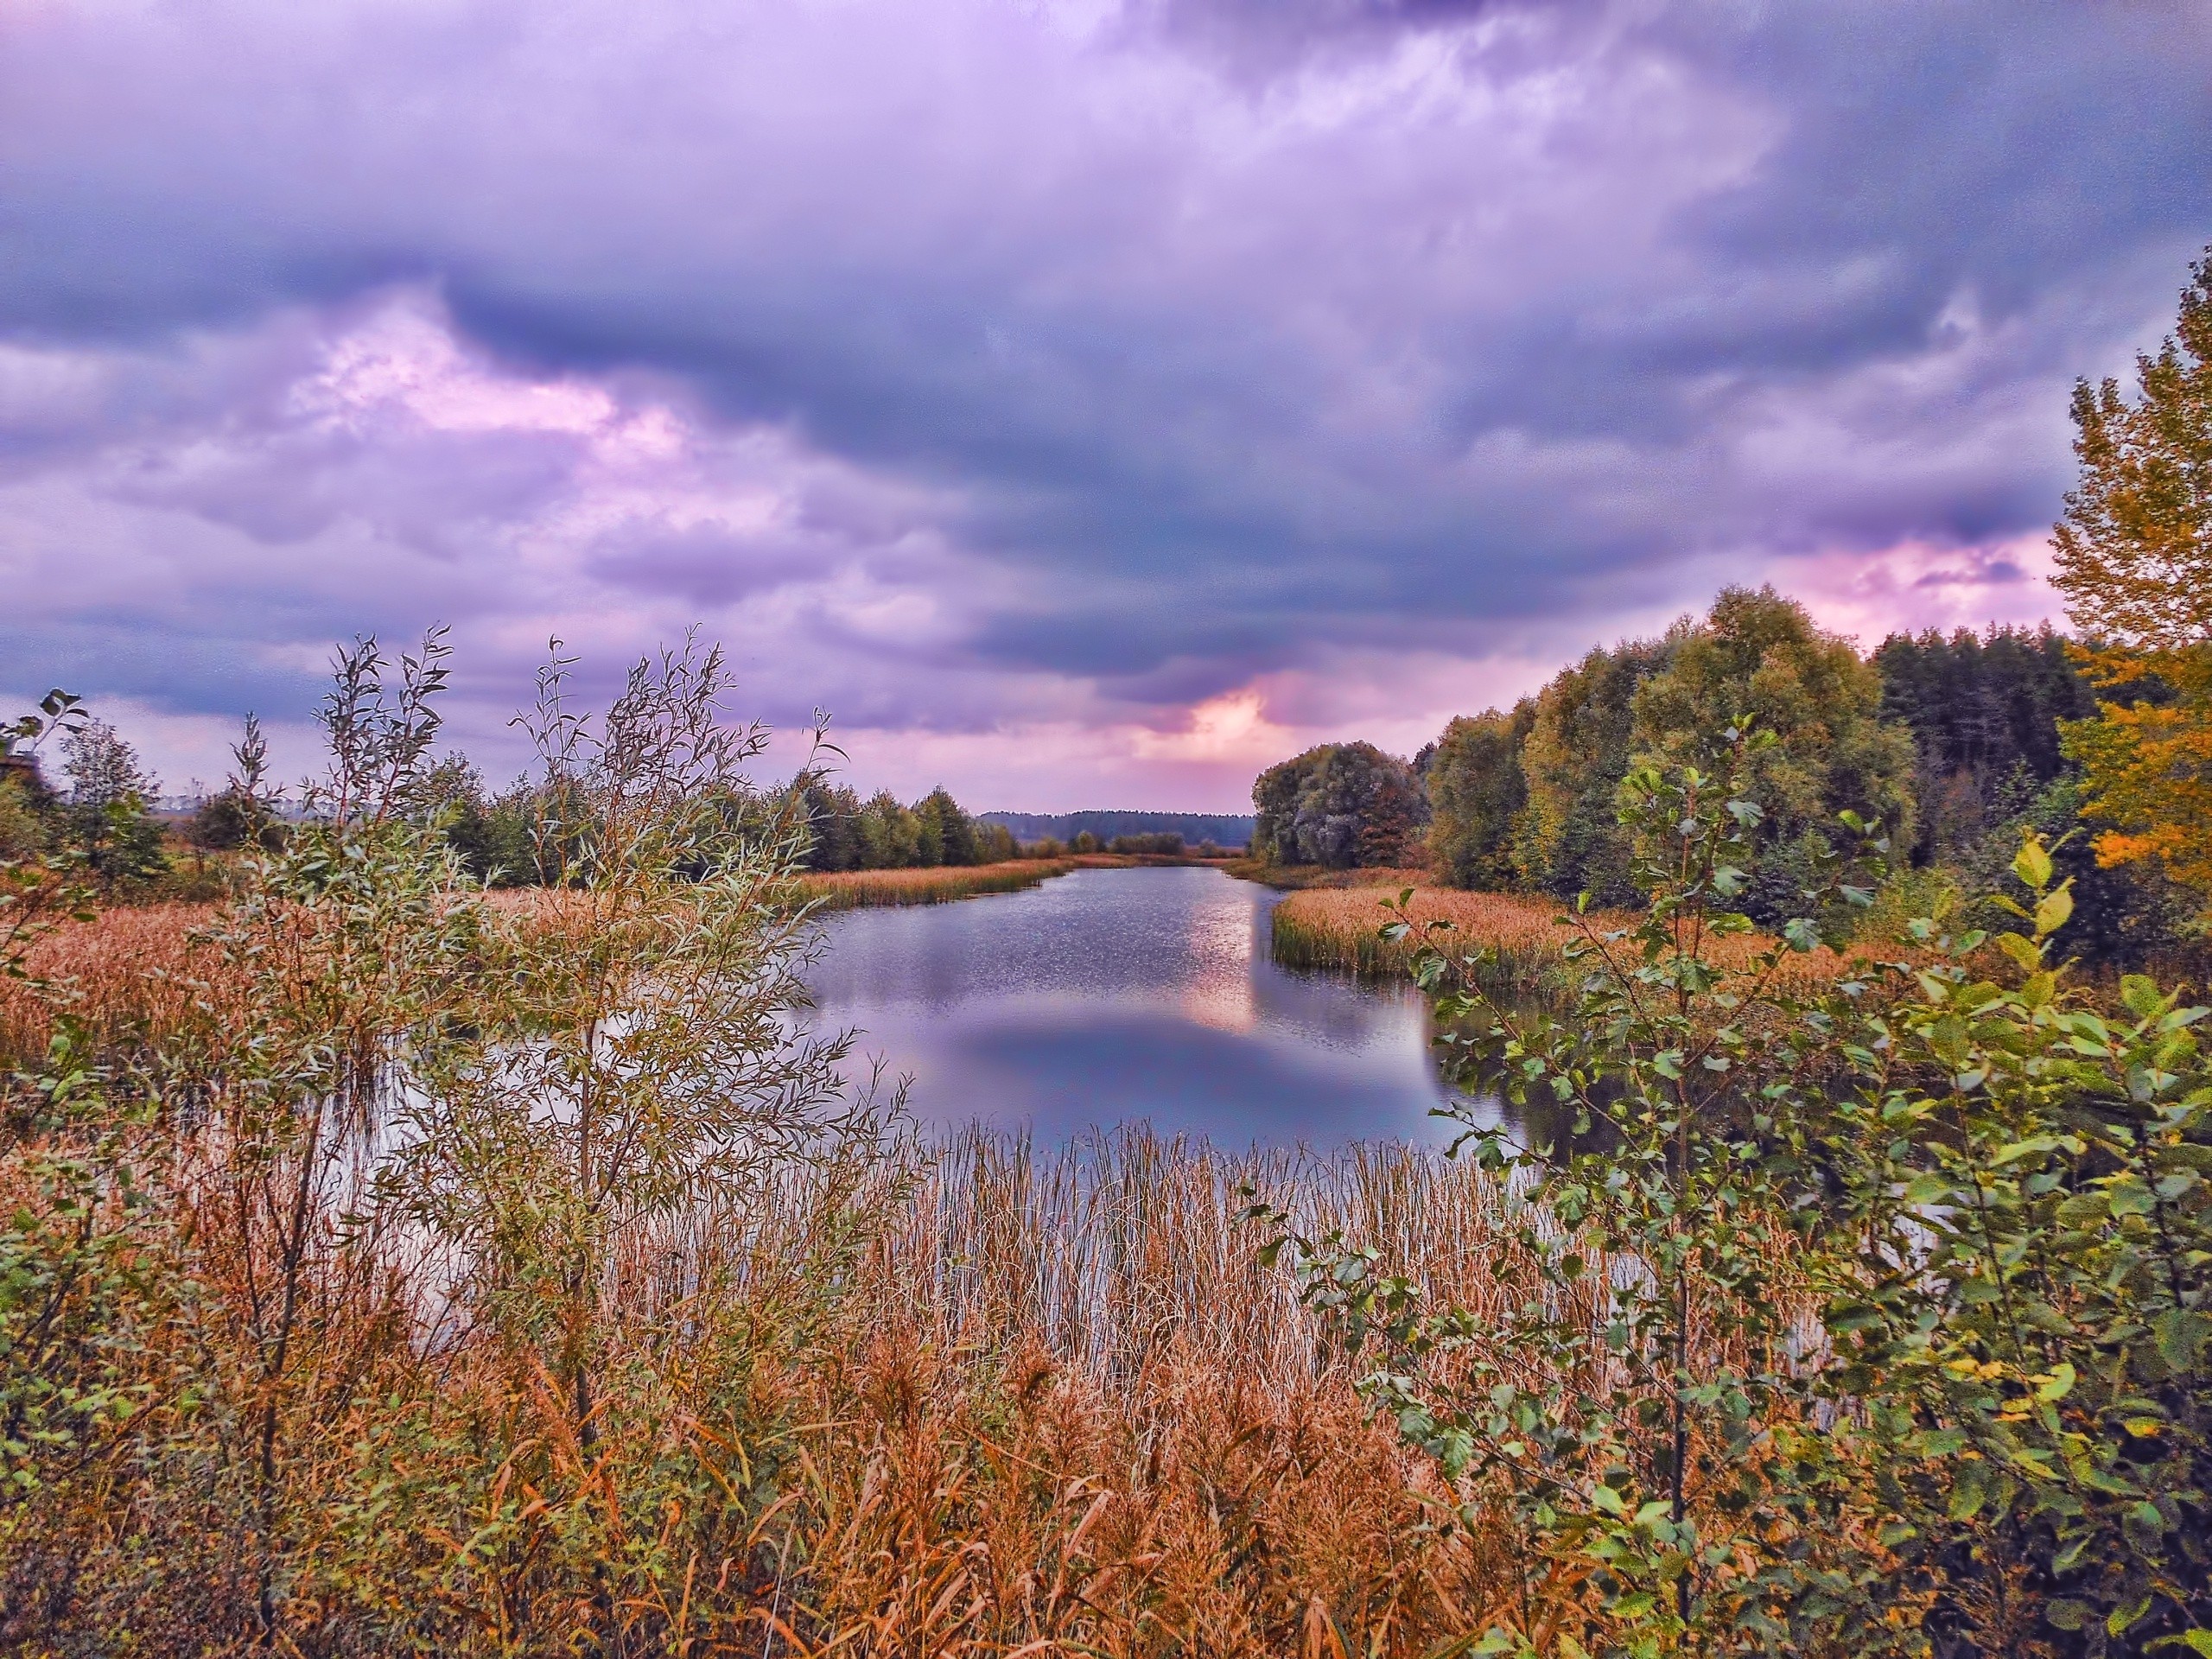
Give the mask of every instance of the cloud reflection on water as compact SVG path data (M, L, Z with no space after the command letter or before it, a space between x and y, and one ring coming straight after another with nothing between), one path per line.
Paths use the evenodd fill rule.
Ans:
M1446 1098L1430 1063L1425 1013L1411 990L1286 972L1268 957L1265 931L1275 894L1210 869L1084 870L1029 893L966 900L954 906L847 912L830 922L830 950L811 977L820 1025L860 1028L859 1054L882 1057L890 1075L912 1075L913 1109L926 1122L948 1128L978 1121L1057 1139L1085 1128L1144 1118L1165 1132L1192 1132L1231 1145L1394 1138L1433 1142L1447 1137L1428 1112Z

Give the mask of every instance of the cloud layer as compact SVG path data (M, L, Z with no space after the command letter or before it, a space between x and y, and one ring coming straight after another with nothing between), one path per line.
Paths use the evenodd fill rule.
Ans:
M1854 630L2044 614L2039 546L2069 475L2064 391L2154 339L2212 222L2212 24L2193 7L1662 5L830 0L760 10L675 3L48 4L12 14L0 54L0 687L71 683L142 710L184 766L245 706L296 715L331 639L451 620L466 652L461 728L495 760L528 664L556 631L607 666L696 620L732 645L752 708L784 722L831 708L861 777L1007 806L1236 805L1255 762L1321 733L1413 745L1445 715L1524 688L1589 640L1653 625L1730 579L1774 578Z

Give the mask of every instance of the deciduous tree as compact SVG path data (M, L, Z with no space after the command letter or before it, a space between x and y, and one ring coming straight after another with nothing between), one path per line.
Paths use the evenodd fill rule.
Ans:
M1491 709L1478 716L1454 718L1434 747L1425 776L1433 819L1428 840L1431 864L1442 881L1457 887L1497 889L1511 885L1516 874L1511 856L1514 821L1527 803L1528 787L1520 753L1536 717L1535 700L1524 699L1508 715Z
M1802 892L1814 882L1820 853L1839 814L1847 810L1879 822L1897 843L1910 842L1914 810L1911 785L1915 753L1908 729L1880 720L1881 677L1847 639L1817 628L1802 606L1769 588L1723 589L1702 625L1681 632L1666 668L1638 688L1632 704L1639 764L1670 764L1695 751L1708 734L1745 716L1772 738L1754 754L1746 788L1763 810L1760 870L1744 906L1763 925L1775 925L1802 912Z
M2108 865L2158 860L2177 880L2212 899L2212 254L2207 254L2181 298L2177 329L2156 354L2138 357L2136 397L2125 397L2117 379L2078 384L2072 401L2081 476L2054 534L2058 570L2054 579L2084 640L2081 660L2101 692L2098 718L2069 726L2065 747L2084 767L2089 807L2113 825L2095 838L2099 860Z
M67 836L89 872L105 886L155 876L165 867L160 824L150 814L149 803L159 789L158 782L144 770L134 748L106 721L89 720L63 734L63 769L70 783L64 815Z
M1282 863L1316 864L1335 868L1398 866L1411 859L1429 816L1426 795L1408 764L1365 742L1320 745L1262 773L1253 787L1257 819L1253 846L1256 855Z

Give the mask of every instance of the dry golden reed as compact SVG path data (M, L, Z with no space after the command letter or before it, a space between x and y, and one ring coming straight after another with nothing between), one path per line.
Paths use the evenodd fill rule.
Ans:
M128 1629L137 1653L243 1651L266 1634L252 1562L280 1554L276 1625L297 1652L571 1652L626 1630L628 1652L991 1656L1028 1653L1414 1656L1481 1622L1507 1580L1484 1542L1434 1529L1440 1492L1388 1426L1372 1423L1286 1275L1258 1267L1245 1189L1365 1241L1465 1306L1502 1313L1507 1198L1478 1173L1405 1147L1232 1154L1135 1130L1054 1149L978 1133L891 1156L835 1204L810 1176L774 1187L752 1210L629 1242L607 1300L677 1328L711 1263L741 1258L742 1300L698 1309L747 1353L747 1399L690 1399L690 1362L639 1360L610 1377L593 1435L581 1438L529 1359L452 1323L439 1270L397 1235L372 1249L330 1235L308 1254L283 1420L282 1539L263 1534L233 1444L264 1365L249 1316L270 1293L238 1230L266 1209L189 1116L149 1125L166 1196L142 1249L162 1303L134 1338L148 1379L188 1375L221 1407L143 1419L143 1450L13 1520L0 1575L0 1649L59 1651ZM224 1041L245 1023L219 952L197 941L207 912L173 906L118 911L48 935L34 958L109 1058ZM653 1484L661 1467L752 1471L762 1497L702 1545L693 1495ZM52 1014L19 984L0 993L6 1039L19 1065L41 1048ZM636 1574L614 1605L591 1588L604 1552L675 1564Z
M1478 1311L1498 1313L1504 1197L1478 1172L1405 1147L1230 1156L1199 1143L1163 1141L1140 1128L1046 1153L1025 1139L968 1135L937 1153L871 1246L841 1360L810 1379L830 1422L806 1446L805 1568L790 1587L805 1643L870 1654L1416 1655L1479 1623L1505 1583L1481 1542L1434 1529L1441 1493L1388 1426L1371 1422L1287 1276L1258 1266L1254 1230L1239 1219L1251 1186L1305 1214L1341 1221L1397 1264Z
M867 906L941 904L982 894L1009 893L1032 887L1076 868L1075 860L1015 860L976 866L909 868L810 874L798 879L800 892L824 911Z
M1454 956L1495 949L1499 958L1491 988L1558 986L1567 966L1561 952L1580 933L1557 900L1548 897L1444 889L1395 881L1342 887L1311 888L1287 894L1273 912L1273 954L1286 965L1388 977L1407 973L1432 921L1449 922L1454 931L1433 938L1439 948ZM1785 957L1778 971L1781 989L1810 990L1835 978L1849 958L1821 949ZM1726 968L1739 967L1772 942L1767 936L1754 934L1721 939L1708 945L1712 957ZM1414 932L1395 941L1382 938L1380 929L1395 915L1382 907L1408 886L1415 887L1408 918L1414 924ZM1600 933L1632 926L1634 918L1624 912L1597 912L1585 918Z
M85 1022L97 1047L111 1053L169 1039L219 1012L212 1007L227 994L214 953L197 945L194 935L214 913L211 906L175 904L110 910L88 921L65 924L35 942L24 967L54 988L55 995L39 995L21 981L0 979L0 1070L25 1065L45 1050L58 1007Z
M585 1433L536 1357L456 1319L440 1268L400 1230L365 1244L338 1208L304 1262L297 1350L287 1360L280 1494L265 1531L235 1452L264 1363L248 1315L270 1294L238 1219L267 1210L189 1120L153 1124L168 1193L153 1233L142 1363L157 1399L183 1374L206 1403L146 1426L143 1448L12 1522L12 1560L0 1560L0 1651L242 1651L277 1630L284 1650L326 1655L579 1653L904 1656L1414 1659L1509 1612L1541 1624L1502 1529L1437 1525L1462 1500L1357 1397L1356 1376L1242 1216L1256 1193L1317 1231L1333 1228L1501 1332L1536 1281L1520 1228L1545 1225L1497 1176L1396 1145L1236 1154L1135 1128L1055 1147L980 1132L890 1153L832 1181L804 1169L738 1212L658 1223L623 1240L604 1300L646 1332L610 1361ZM111 1053L242 1030L238 990L194 935L202 912L174 907L113 912L41 940L35 968L69 984L74 1008ZM1548 940L1541 905L1450 894L1455 915ZM41 1041L42 1013L16 987L0 995L6 1040L20 1057ZM1375 893L1313 891L1284 903L1319 902L1371 931ZM256 1608L264 1582L240 1563L279 1560L273 1615ZM912 881L976 871L884 873Z

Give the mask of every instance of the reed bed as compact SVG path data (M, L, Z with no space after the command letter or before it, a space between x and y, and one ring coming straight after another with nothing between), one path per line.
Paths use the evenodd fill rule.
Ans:
M1076 859L1015 860L977 866L895 868L813 874L800 878L801 891L823 911L871 906L942 904L984 894L1009 893L1031 888L1078 867Z
M1314 1375L1319 1330L1298 1304L1287 1275L1256 1267L1254 1229L1240 1218L1255 1192L1291 1211L1307 1230L1342 1227L1355 1243L1376 1245L1386 1261L1481 1313L1497 1288L1497 1254L1518 1213L1517 1200L1480 1169L1395 1143L1358 1144L1324 1154L1300 1148L1229 1154L1199 1140L1161 1138L1141 1126L1044 1148L1027 1137L970 1132L936 1150L897 1224L879 1241L882 1296L963 1343L1007 1351L1033 1346L1092 1375L1101 1386L1124 1389L1168 1344L1179 1354L1279 1383Z
M195 943L195 932L215 914L213 905L165 904L106 911L89 921L64 924L35 943L23 967L54 988L52 995L40 995L21 981L0 978L0 1071L25 1065L47 1049L58 1013L66 1012L83 1023L95 1048L109 1056L129 1055L180 1035L196 1021L209 1018L225 995L213 954Z
M1480 1172L1404 1147L1233 1155L1138 1128L1051 1149L1021 1138L970 1134L931 1152L868 1248L842 1359L817 1376L817 1408L836 1425L808 1446L808 1570L791 1586L815 1638L868 1652L1415 1656L1482 1623L1508 1587L1486 1541L1436 1530L1437 1506L1454 1498L1357 1399L1352 1374L1281 1274L1257 1265L1260 1233L1240 1219L1249 1189L1376 1246L1384 1259L1482 1313L1503 1314L1513 1200Z
M1541 1285L1527 1241L1551 1229L1503 1177L1402 1145L1234 1153L1133 1128L1059 1146L978 1132L927 1146L892 1135L825 1161L802 1159L731 1207L638 1229L607 1268L600 1395L586 1434L535 1353L455 1300L454 1270L404 1225L357 1221L365 1185L329 1195L302 1265L302 1322L275 1376L257 1325L279 1240L263 1165L225 1156L220 1113L171 1104L148 1123L140 1161L161 1202L118 1216L130 1313L110 1363L151 1402L127 1449L37 1505L0 1510L0 1651L213 1653L253 1649L269 1630L256 1599L272 1593L283 1650L326 1655L601 1652L985 1659L1077 1653L1123 1659L1416 1659L1524 1605L1525 1569L1503 1528L1440 1528L1462 1502L1482 1510L1500 1494L1450 1486L1359 1401L1357 1375L1242 1217L1255 1194L1317 1232L1336 1230L1502 1334ZM219 1097L221 1045L245 1028L239 989L193 934L206 912L175 907L116 912L41 940L35 962L111 1058L168 1051ZM49 1020L19 985L0 992L7 1041L28 1054ZM0 1159L0 1203L33 1202L35 1167ZM284 1453L257 1477L254 1412L265 1402ZM1368 924L1371 893L1313 892Z
M1410 884L1372 884L1345 887L1311 888L1290 893L1277 904L1271 918L1274 957L1287 966L1339 970L1378 977L1404 975L1424 938L1420 927L1434 919L1452 922L1466 950L1496 949L1503 971L1523 983L1557 972L1562 948L1576 936L1573 928L1559 922L1560 908L1554 900L1499 893L1461 892L1415 887L1410 918L1417 925L1412 936L1392 942L1380 937L1380 929L1393 918L1381 907ZM1604 918L1599 925L1617 924L1622 918Z
M1177 867L1217 862L1188 856L1162 855L1076 854L1051 859L1020 859L979 866L916 868L811 874L799 878L799 891L823 911L881 906L934 905L982 895L1025 890L1077 869Z
M1272 916L1272 950L1276 960L1293 968L1332 969L1379 978L1407 976L1430 921L1449 921L1455 931L1433 942L1454 957L1495 950L1497 964L1485 971L1485 988L1562 994L1568 984L1563 948L1580 935L1554 899L1514 894L1415 887L1408 915L1414 931L1398 940L1384 940L1379 930L1394 917L1382 908L1411 882L1311 889L1293 892L1278 903ZM1785 958L1778 975L1781 988L1807 992L1833 981L1847 966L1847 956L1822 949ZM1755 933L1713 942L1710 954L1725 967L1740 966L1772 941ZM1601 932L1632 925L1637 918L1626 912L1599 912L1587 918Z

